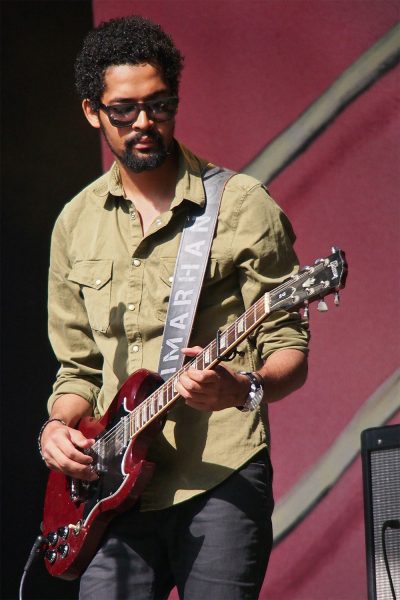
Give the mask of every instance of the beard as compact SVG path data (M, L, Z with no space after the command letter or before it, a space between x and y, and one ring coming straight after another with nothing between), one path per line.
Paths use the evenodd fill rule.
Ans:
M103 127L102 131L107 144L110 150L125 167L135 173L139 173L148 170L152 170L158 168L164 163L168 155L170 154L161 135L157 131L150 130L137 133L134 137L126 141L123 153L117 152L110 142ZM152 139L155 143L154 148L147 150L138 151L134 149L134 145L139 142L145 136Z

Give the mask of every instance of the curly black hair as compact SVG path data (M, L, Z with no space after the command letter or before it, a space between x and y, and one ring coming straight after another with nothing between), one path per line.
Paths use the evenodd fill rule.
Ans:
M104 90L104 75L107 67L126 64L132 65L143 64L151 64L159 69L163 78L168 85L172 94L176 95L178 91L181 72L183 67L183 56L175 46L170 36L163 31L159 25L141 16L133 15L103 22L89 33L84 40L82 49L78 55L75 64L75 82L78 93L82 99L88 99L94 108L98 110L101 97Z

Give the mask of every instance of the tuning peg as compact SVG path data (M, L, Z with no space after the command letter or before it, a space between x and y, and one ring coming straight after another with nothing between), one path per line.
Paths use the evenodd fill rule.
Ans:
M315 260L314 263L316 265L324 262L325 259L323 258L319 258Z
M340 297L339 292L335 292L334 297L334 302L335 306L339 306L340 304Z
M308 300L305 300L304 303L304 310L303 315L305 319L308 319L309 317L309 304Z
M328 311L328 307L326 303L322 298L318 303L317 310L320 312L324 312Z

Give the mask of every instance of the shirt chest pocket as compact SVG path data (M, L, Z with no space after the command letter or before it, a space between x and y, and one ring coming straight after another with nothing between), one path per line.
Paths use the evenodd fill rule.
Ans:
M68 276L68 280L78 284L83 297L90 325L92 329L103 333L107 332L110 322L110 314L112 271L113 261L110 259L103 259L99 260L79 260L75 262Z

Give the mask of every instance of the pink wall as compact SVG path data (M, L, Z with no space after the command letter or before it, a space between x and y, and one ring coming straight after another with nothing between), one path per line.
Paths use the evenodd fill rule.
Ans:
M400 159L398 102L399 71L394 69L349 107L319 139L269 186L272 193L288 214L298 235L297 249L302 265L329 253L332 243L346 250L350 271L340 310L331 306L328 314L311 313L312 337L309 380L304 388L271 408L276 500L289 490L329 447L363 403L399 365L399 209ZM292 121L352 63L395 23L399 15L399 2L388 0L288 0L210 1L154 0L105 2L93 0L95 23L110 17L138 13L156 20L170 33L186 57L176 135L198 153L222 165L238 170L249 162L261 148ZM295 531L274 550L262 597L271 600L360 600L366 597L366 585L361 463L357 459L335 487ZM391 421L400 422L400 413ZM111 158L105 154L105 165Z

